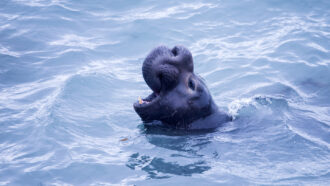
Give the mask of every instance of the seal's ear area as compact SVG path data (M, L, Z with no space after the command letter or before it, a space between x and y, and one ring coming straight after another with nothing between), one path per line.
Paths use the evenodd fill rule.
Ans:
M173 64L179 68L183 68L187 70L189 72L193 72L194 68L193 64L193 60L192 55L188 49L182 46L175 46L171 51L175 57L175 60L173 60L177 63Z

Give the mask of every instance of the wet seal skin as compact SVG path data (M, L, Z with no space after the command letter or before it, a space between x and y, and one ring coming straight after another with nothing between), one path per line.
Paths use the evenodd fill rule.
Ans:
M150 95L145 98L139 97L137 101L133 104L134 109L141 118L143 122L161 121L165 125L172 126L176 128L189 129L206 129L215 128L226 122L231 121L233 118L226 113L219 110L217 106L214 102L210 93L206 85L200 77L194 73L193 57L189 50L182 46L176 46L172 49L165 46L159 46L152 50L145 59L142 68L143 78L152 91Z

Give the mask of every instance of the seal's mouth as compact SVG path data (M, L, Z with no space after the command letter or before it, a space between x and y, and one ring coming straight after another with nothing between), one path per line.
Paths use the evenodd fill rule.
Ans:
M139 97L137 101L134 103L134 107L137 108L145 108L149 107L157 102L160 98L159 94L154 92L152 93L148 96L145 98L143 98Z
M140 97L133 105L133 106L135 110L144 122L150 122L159 118L159 112L161 108L160 105L161 96L158 94L154 92L147 97L142 99Z

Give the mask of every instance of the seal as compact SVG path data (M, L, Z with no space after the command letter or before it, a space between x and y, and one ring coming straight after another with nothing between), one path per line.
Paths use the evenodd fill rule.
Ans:
M231 121L233 118L223 111L220 111L216 104L215 104L207 87L202 78L194 73L193 57L190 51L186 48L182 46L175 46L172 50L165 46L159 46L152 50L148 55L144 61L142 67L143 78L152 91L150 95L145 98L139 98L133 105L136 112L141 118L143 122L161 121L163 124L175 127L175 128L192 129L206 129L215 128L226 122Z

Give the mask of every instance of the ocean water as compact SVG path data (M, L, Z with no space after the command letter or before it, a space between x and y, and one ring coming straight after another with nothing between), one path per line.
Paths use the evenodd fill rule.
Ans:
M140 1L35 0L0 0L0 185L245 185L330 185L330 1L284 0L256 0L234 1L227 0L183 1ZM141 68L144 58L152 48L161 44L171 47L179 44L188 47L193 54L196 72L204 78L218 106L234 116L235 120L212 131L184 131L160 127L144 126L132 106L139 96L146 97L150 92L142 77Z

